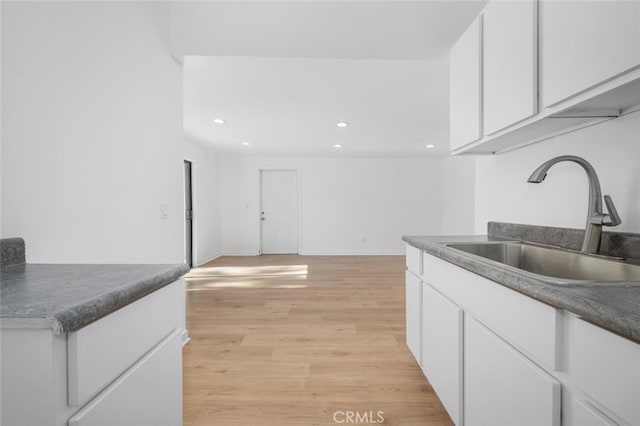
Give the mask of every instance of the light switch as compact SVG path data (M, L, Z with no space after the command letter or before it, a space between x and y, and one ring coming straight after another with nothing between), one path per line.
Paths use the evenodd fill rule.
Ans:
M160 204L160 219L163 220L168 220L169 215L168 208L168 203L164 202L163 202L161 203Z

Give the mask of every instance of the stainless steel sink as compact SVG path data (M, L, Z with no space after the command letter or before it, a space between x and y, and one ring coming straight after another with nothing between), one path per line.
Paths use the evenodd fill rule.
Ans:
M531 273L562 280L597 281L607 282L624 281L640 281L640 266L600 257L562 249L551 248L519 242L488 242L486 243L461 243L445 244L449 247L458 250Z

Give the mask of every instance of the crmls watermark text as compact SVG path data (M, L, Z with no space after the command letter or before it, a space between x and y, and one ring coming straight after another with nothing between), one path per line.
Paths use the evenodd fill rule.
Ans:
M384 411L378 411L374 412L373 410L360 412L361 411L340 410L333 413L333 419L335 423L342 424L375 424L384 423Z

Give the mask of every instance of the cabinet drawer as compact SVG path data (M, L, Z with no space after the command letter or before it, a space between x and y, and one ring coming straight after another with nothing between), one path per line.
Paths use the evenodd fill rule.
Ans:
M173 426L182 424L182 378L181 345L181 330L175 330L106 389L71 418L68 422L69 426L101 426L124 425L149 426Z
M562 322L561 312L557 309L441 259L425 253L423 262L424 266L423 279L455 303L462 307L492 329L503 338L533 359L553 369L559 368L560 346L557 341Z
M122 374L161 341L176 329L181 329L184 321L184 281L181 279L77 331L68 334L67 342L68 364L68 406L78 406L84 404Z
M406 262L407 270L418 276L422 275L422 250L407 244L406 249Z
M640 345L584 321L572 315L568 315L567 346L568 353L567 372L574 382L580 389L609 410L614 414L630 424L640 425Z

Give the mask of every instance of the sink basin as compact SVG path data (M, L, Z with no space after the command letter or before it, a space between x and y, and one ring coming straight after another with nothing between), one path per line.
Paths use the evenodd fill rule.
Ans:
M619 281L640 281L640 266L626 263L597 256L584 254L567 250L544 247L520 242L489 242L487 243L465 243L445 244L449 247L477 256L531 273L562 280L583 281L602 281L606 282Z

